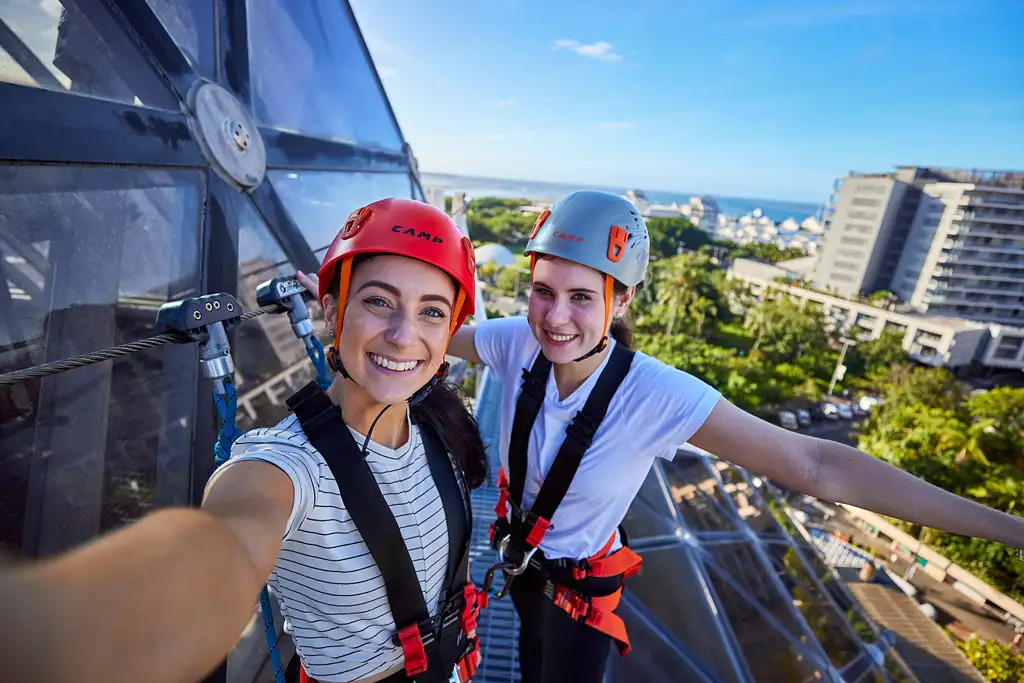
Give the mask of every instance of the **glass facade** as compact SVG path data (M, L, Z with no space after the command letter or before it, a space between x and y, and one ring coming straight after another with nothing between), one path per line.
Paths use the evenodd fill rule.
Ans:
M105 0L14 0L0 4L0 315L0 374L156 335L156 311L166 302L213 292L233 293L247 311L256 308L256 285L273 277L316 268L320 254L354 207L387 196L423 197L401 135L347 2L295 3L274 1L196 0L110 3ZM0 389L0 553L35 558L64 551L162 506L197 504L210 470L218 427L210 382L201 374L196 344L170 344ZM312 366L284 315L266 315L229 328L239 396L238 426L272 425L286 415L285 398L312 377ZM261 185L245 193L229 185L202 145L187 93L201 81L216 83L247 109L266 148L269 169ZM254 682L267 667L262 628L253 623L228 659L208 680ZM287 663L288 638L280 644Z

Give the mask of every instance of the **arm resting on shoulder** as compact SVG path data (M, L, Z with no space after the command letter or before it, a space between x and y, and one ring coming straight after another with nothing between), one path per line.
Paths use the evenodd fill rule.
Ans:
M266 463L239 463L226 469L212 488L204 509L172 508L155 511L139 521L60 556L0 571L0 604L4 605L0 626L0 659L12 680L40 680L52 683L104 681L110 683L191 683L204 677L230 651L251 618L260 590L275 563L291 507L292 486L285 473Z
M703 425L690 440L693 444L720 457L789 487L824 500L840 502L944 531L996 541L1017 548L1024 547L1024 518L1003 513L957 496L852 447L788 431L749 414L721 398Z
M476 330L475 326L464 324L455 334L451 340L447 352L448 354L476 364L483 364L483 363L477 351L474 339Z

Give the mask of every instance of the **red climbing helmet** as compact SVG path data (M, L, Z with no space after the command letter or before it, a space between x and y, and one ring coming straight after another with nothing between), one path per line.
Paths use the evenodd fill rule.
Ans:
M474 310L475 274L475 253L471 242L451 218L441 210L422 202L403 198L389 198L376 201L352 212L326 253L319 272L319 298L321 302L340 269L339 305L335 347L340 343L342 324L354 257L360 254L381 253L414 258L439 268L455 279L460 286L452 313L450 334L454 334Z

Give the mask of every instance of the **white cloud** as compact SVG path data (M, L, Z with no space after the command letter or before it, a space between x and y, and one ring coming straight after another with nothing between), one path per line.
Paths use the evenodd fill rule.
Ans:
M393 77L398 75L398 71L394 68L381 66L377 68L378 73L381 78L388 78Z
M495 102L498 107L509 107L513 106L516 102L516 98L512 97L514 98L510 98L502 99Z
M542 99L542 102L546 104L552 102L552 99L548 97L546 97Z
M603 41L599 41L592 44L583 44L579 41L570 39L560 39L555 42L554 49L569 49L582 56L608 62L617 62L623 60L622 56L612 51L613 46L609 43Z
M615 121L609 121L607 122L601 122L596 125L600 128L614 130L624 130L636 128L636 124L631 122Z

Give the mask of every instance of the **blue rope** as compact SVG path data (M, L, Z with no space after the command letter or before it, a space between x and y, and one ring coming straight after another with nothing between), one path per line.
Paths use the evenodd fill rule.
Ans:
M214 396L216 406L221 425L221 429L217 440L214 446L214 459L215 465L221 465L229 459L231 447L235 440L241 436L241 432L236 424L237 392L233 383L230 379L224 378L223 383L226 393L223 395L215 389Z
M325 391L330 387L331 383L328 372L324 349L322 343L314 336L310 334L309 342L306 346L307 354L312 362L316 370L316 381L321 390Z
M215 389L214 394L215 403L221 424L221 430L214 448L214 462L219 466L229 459L232 444L242 435L236 423L237 391L232 380L225 378L223 382L225 392L223 395ZM274 671L275 683L285 683L285 676L277 646L277 637L268 590L265 586L260 593L260 603L270 659Z

